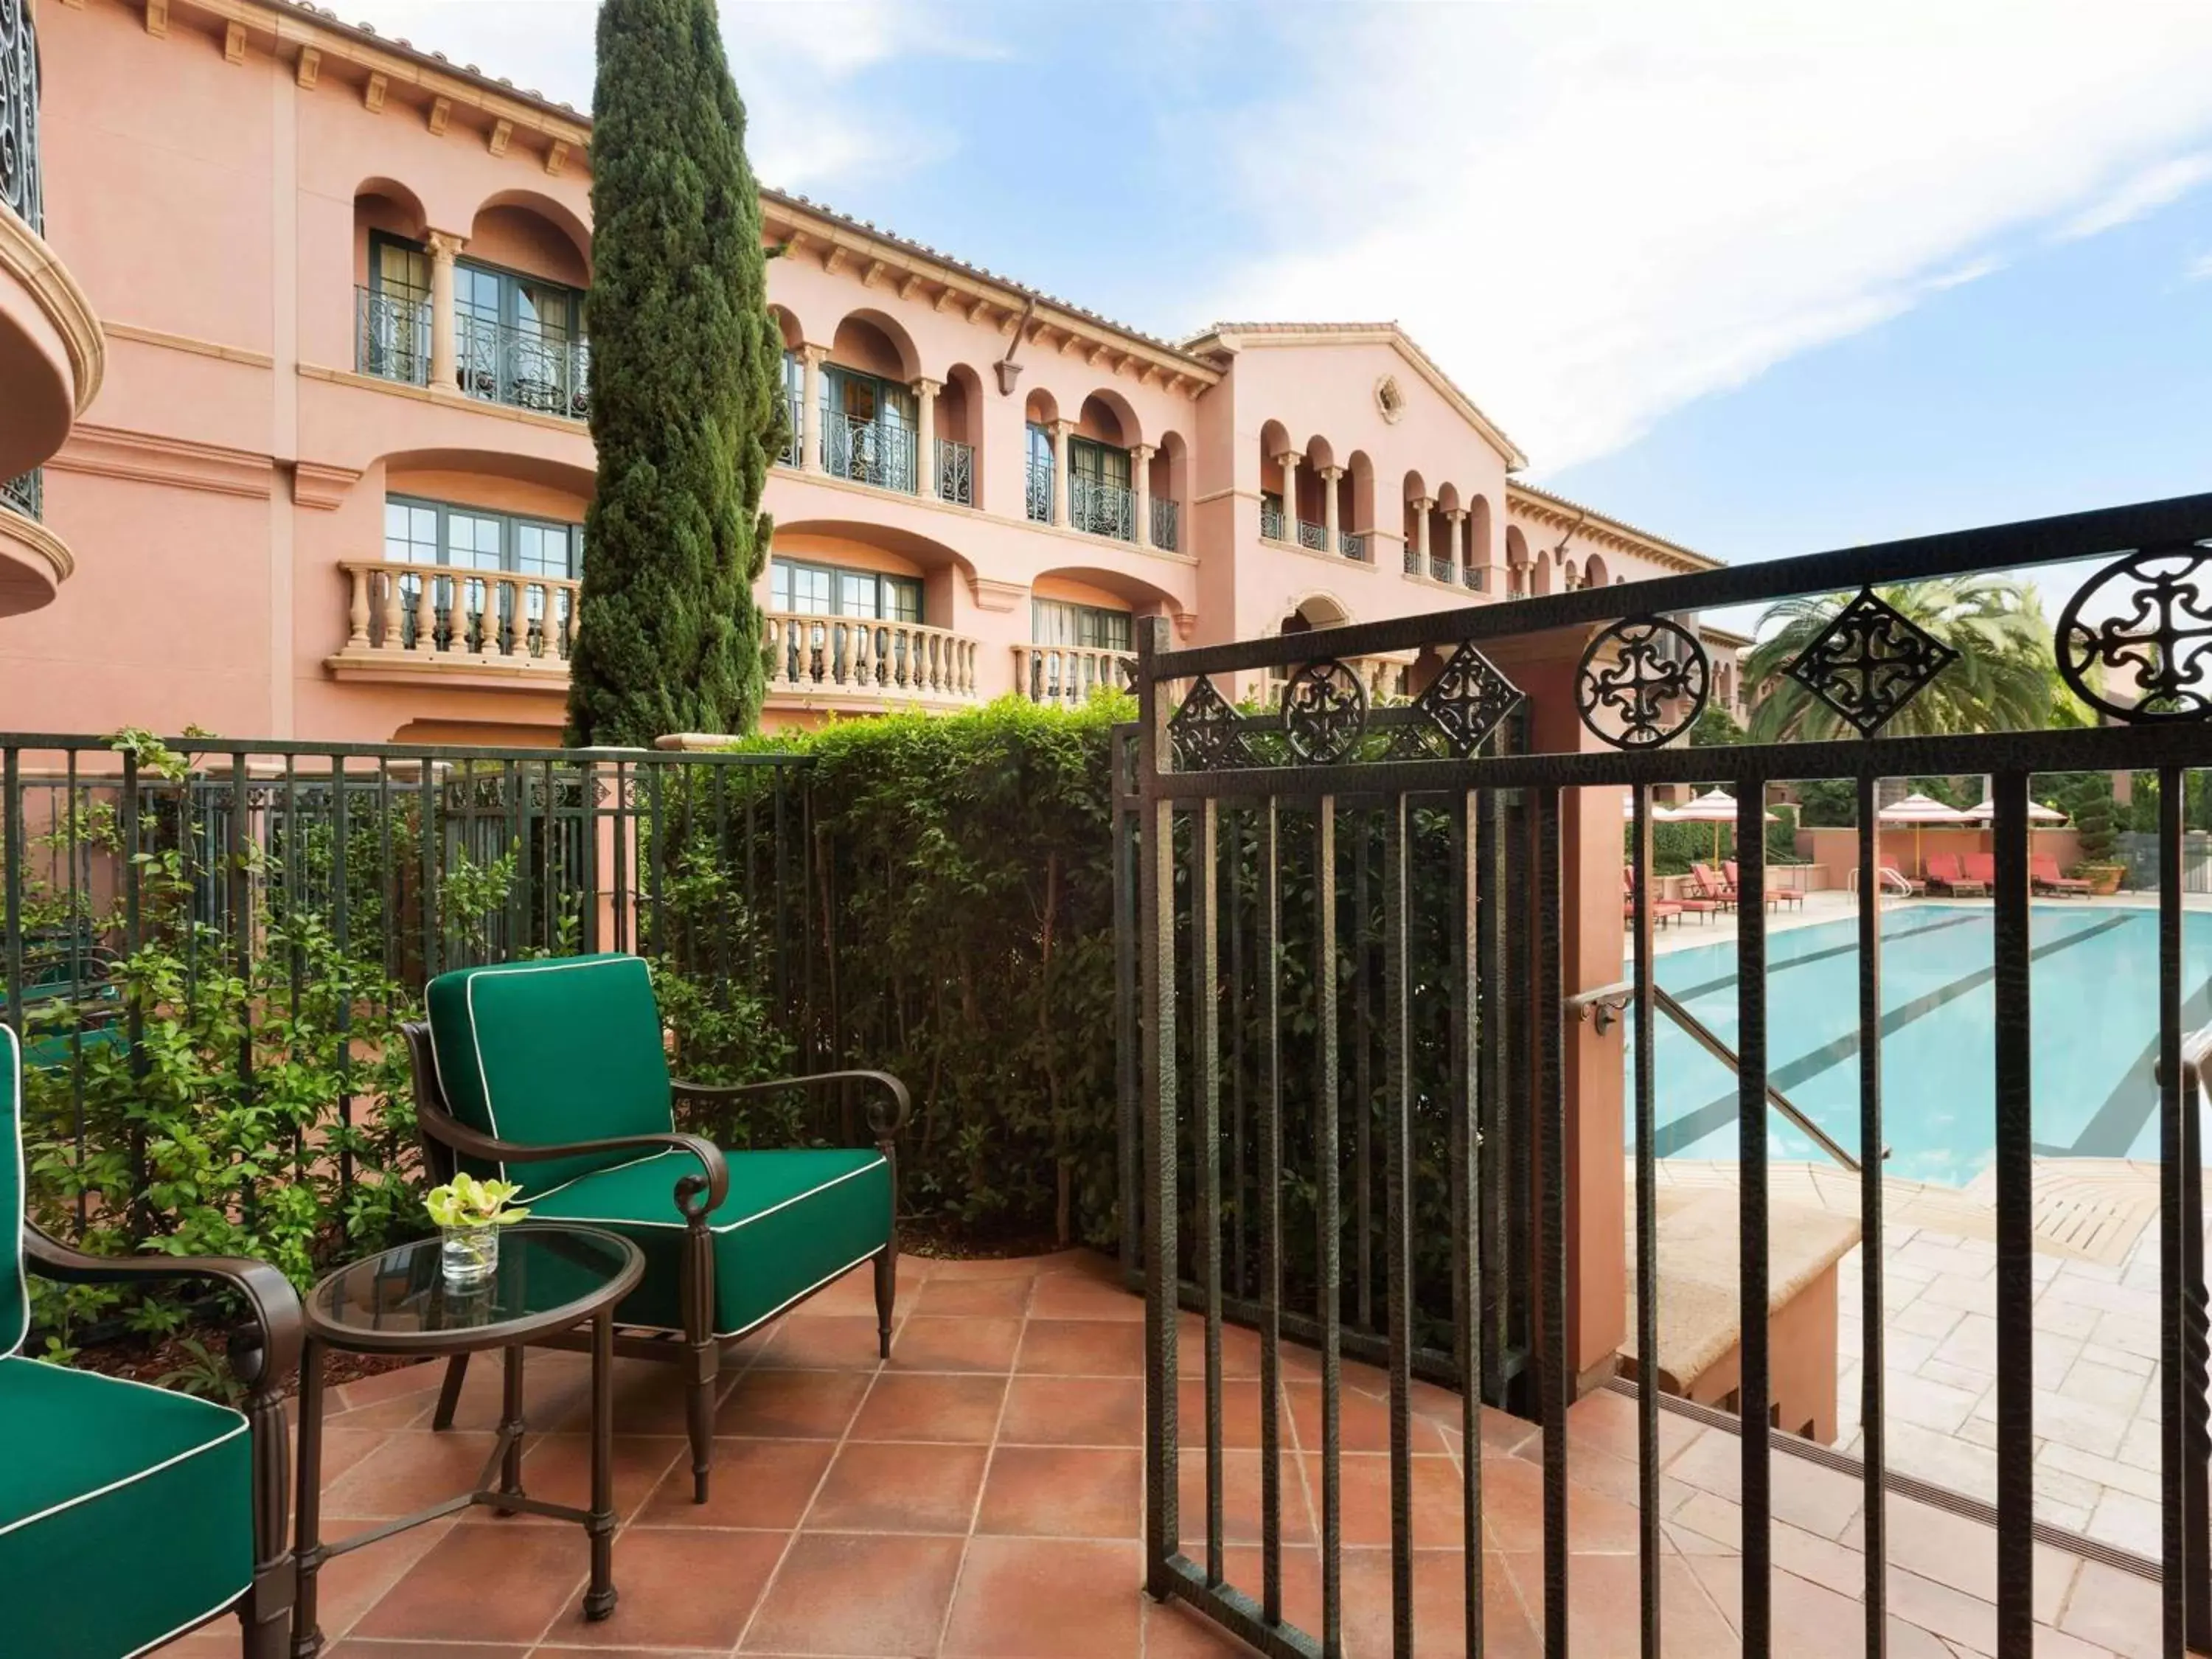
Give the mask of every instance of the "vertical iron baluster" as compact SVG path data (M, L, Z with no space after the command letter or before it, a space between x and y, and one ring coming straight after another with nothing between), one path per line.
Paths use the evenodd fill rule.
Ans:
M1314 1072L1317 1242L1316 1294L1322 1346L1322 1653L1328 1659L1341 1654L1341 1498L1340 1428L1342 1262L1339 1124L1339 1034L1335 798L1323 794L1316 804L1314 986L1317 1050Z
M1179 1497L1177 1158L1173 814L1171 802L1152 793L1168 747L1167 708L1150 661L1166 644L1167 623L1155 619L1140 629L1139 672L1140 774L1145 788L1140 822L1140 975L1145 996L1141 1032L1144 1086L1146 1183L1146 1583L1154 1599L1165 1598L1171 1581L1170 1561L1179 1547Z
M249 805L247 753L242 747L232 753L231 807L227 831L226 860L231 925L235 932L234 973L243 984L251 985L254 922L251 876L246 850ZM248 1103L252 1100L252 997L249 992L240 1011L241 1031L238 1066Z
M662 784L664 765L649 762L643 766L647 781L647 833L650 838L651 860L647 899L650 924L650 951L657 956L665 954L669 948L665 929L667 822L665 815Z
M2178 1659L2185 1650L2189 1610L2187 1482L2188 1368L2183 1334L2186 1273L2184 1223L2185 1111L2196 1109L2183 1091L2183 877L2181 859L2185 779L2180 769L2168 766L2160 769L2156 867L2158 881L2158 1054L2160 1175L2160 1431L2162 1612L2162 1654Z
M1248 1005L1244 975L1243 853L1244 840L1238 819L1232 811L1228 818L1229 834L1224 849L1230 1035L1231 1153L1229 1223L1231 1231L1229 1276L1235 1295L1244 1299L1253 1294L1249 1273L1247 1240L1249 1229L1245 1067L1245 1024Z
M731 862L727 804L728 765L717 763L710 768L714 854L714 868L726 872ZM748 884L743 891L741 905L717 906L715 919L715 971L718 980L726 984L730 975L729 931L733 915L750 914L756 899Z
M760 972L761 931L757 920L763 902L758 874L757 807L758 791L752 777L740 774L744 786L742 832L744 848L744 890L748 897L749 924L744 939L747 982L757 986ZM782 769L780 765L773 769L772 778L781 776Z
M1634 1048L1632 1060L1636 1219L1638 1462L1638 1518L1643 1659L1656 1659L1662 1650L1662 1545L1659 1469L1657 1297L1659 1292L1656 1236L1655 1000L1655 937L1650 883L1652 876L1652 819L1650 787L1640 782L1631 788Z
M586 758L579 768L580 846L582 866L582 891L580 896L580 944L585 953L597 953L603 949L600 922L599 886L598 773L595 763Z
M809 1067L819 1066L822 1024L817 999L817 950L816 932L808 911L814 900L817 853L817 833L811 779L802 779L799 799L800 830L799 855L800 860L802 1005L805 1014L802 1027L807 1034ZM826 948L832 910L825 861L822 902L823 945ZM830 1014L833 1028L836 1023L835 995L831 995Z
M612 791L613 932L612 949L617 951L630 951L635 945L630 841L635 828L630 806L631 775L629 763L618 758L615 762Z
M1745 1655L1765 1654L1771 1650L1771 1495L1768 1169L1765 778L1743 779L1736 824L1738 949L1740 1385L1742 1530L1742 1640Z
M787 790L784 768L777 767L774 772L772 825L772 873L774 924L773 962L776 1001L787 1017L791 1011L791 977L789 969L787 841ZM800 908L803 921L805 897L802 895Z
M2203 1246L2202 1111L2202 1074L2182 1102L2183 1273L2180 1293L2185 1326L2182 1395L2184 1401L2183 1478L2185 1523L2185 1645L2199 1652L2212 1652L2212 1380L2208 1380L2208 1305Z
M506 936L500 956L511 959L522 956L526 941L528 869L524 836L524 804L518 792L525 787L518 763L511 758L501 763L501 798L507 811L507 834L504 854L511 859L513 875L507 884Z
M379 878L381 888L381 932L384 952L384 974L388 984L399 977L398 942L401 933L397 866L394 860L392 833L392 804L389 757L379 756L377 777L380 848Z
M1204 1298L1204 1385L1207 1583L1218 1586L1223 1580L1223 1528L1222 1270L1219 1115L1218 804L1209 798L1195 807L1192 850L1192 1051L1195 1173L1200 1204L1200 1267Z
M351 955L349 874L349 808L346 757L334 753L330 758L332 782L332 932L334 952L342 978L337 986L334 1020L337 1078L336 1106L342 1130L339 1164L340 1214L349 1214L355 1165L350 1142L353 1122L350 1083L351 1052L350 1028L356 988L356 969Z
M1375 1026L1370 944L1371 921L1370 911L1370 853L1368 812L1355 808L1351 813L1352 839L1353 1006L1352 1027L1353 1047L1353 1108L1357 1121L1353 1141L1355 1328L1364 1334L1375 1331L1373 1297L1373 1163L1374 1106L1372 1050Z
M1484 1559L1480 1417L1485 1343L1482 1339L1483 1275L1481 1200L1482 1146L1477 1057L1483 1036L1479 1014L1479 912L1483 896L1478 824L1483 796L1462 790L1453 798L1453 829L1457 902L1451 932L1450 1044L1451 1182L1454 1196L1455 1358L1461 1394L1465 1652L1471 1656L1483 1652Z
M1261 1504L1263 1613L1269 1626L1281 1623L1280 1382L1280 1303L1282 1285L1281 1188L1282 1182L1280 947L1279 878L1279 821L1276 799L1270 795L1256 811L1256 962L1261 1073L1259 1081L1260 1281Z
M563 838L557 811L557 781L554 762L548 760L544 766L543 791L539 802L539 831L541 844L540 902L543 915L544 944L549 954L558 954L561 942L561 889L567 863L562 854Z
M1565 994L1562 927L1562 863L1559 789L1547 786L1533 791L1538 918L1532 952L1534 970L1529 1015L1536 1024L1540 1079L1536 1110L1540 1164L1533 1173L1538 1188L1545 1650L1548 1659L1566 1659L1570 1632L1567 1415L1575 1382L1568 1348L1565 1201L1567 1160L1565 1119Z
M301 941L296 926L301 886L304 878L303 851L299 833L297 754L288 750L283 757L283 773L281 858L277 862L283 915L287 927L289 1004L292 1018L298 1019L302 993L305 964ZM295 1168L298 1177L304 1178L304 1146L295 1126Z
M1508 1132L1506 1006L1504 912L1510 894L1502 877L1504 854L1502 803L1497 790L1482 790L1476 795L1475 861L1480 879L1475 911L1478 1126L1486 1138L1479 1217L1485 1277L1475 1284L1478 1316L1483 1319L1487 1340L1481 1344L1481 1397L1492 1405L1503 1402L1504 1354L1511 1335L1508 1322L1511 1297L1504 1243L1506 1176L1514 1151Z
M2000 1655L2027 1655L2033 1646L2033 1319L2035 1289L2033 1270L2033 1115L2030 895L2028 858L2028 777L2024 772L1994 775L1994 908L1996 1262L1997 1463L1997 1644Z
M1137 943L1145 923L1139 902L1140 823L1124 790L1126 738L1115 736L1111 771L1114 902L1115 920L1115 964L1116 979L1116 1086L1120 1115L1119 1185L1122 1200L1120 1245L1124 1282L1133 1283L1142 1266L1139 1259L1144 1208L1142 1161L1143 1133L1137 1055L1139 1030Z
M8 999L4 1018L21 1038L27 1034L24 1015L21 883L25 843L25 824L22 807L20 749L11 744L0 759L0 793L4 793L5 872L4 878L5 969Z
M1883 1155L1879 824L1879 778L1864 774L1856 780L1857 866L1858 1043L1860 1110L1862 1324L1861 1413L1865 1632L1868 1659L1882 1659L1887 1650L1887 1554L1884 1284L1884 1190L1881 1170Z
M418 848L420 875L419 902L422 951L422 976L425 985L438 974L441 946L439 892L439 877L442 852L437 823L435 764L427 753L419 757L418 801L420 821Z
M1413 1346L1412 1239L1413 1178L1411 1049L1409 1025L1408 798L1401 793L1392 797L1383 821L1382 878L1383 1094L1387 1105L1384 1188L1386 1301L1389 1333L1388 1366L1393 1649L1396 1659L1411 1659L1413 1650L1410 1390ZM1356 945L1363 962L1367 951L1364 937ZM1361 843L1364 845L1364 814L1360 814Z
M85 984L92 907L85 902L79 879L79 799L78 751L73 746L67 750L64 805L66 813L67 904L69 952L68 982L72 991L70 1032L73 1144L82 1146L87 1135L83 1037L85 1023L83 1006L75 1000L75 988ZM75 1206L80 1238L88 1219L86 1194L80 1189Z

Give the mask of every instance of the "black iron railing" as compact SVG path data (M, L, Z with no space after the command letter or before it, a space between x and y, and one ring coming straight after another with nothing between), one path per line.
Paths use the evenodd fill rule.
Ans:
M15 478L0 482L0 507L34 520L41 519L43 508L43 476L41 469L34 469Z
M0 205L17 215L34 233L43 234L43 190L39 124L40 94L39 55L30 0L0 0Z
M1633 1172L1634 1352L1660 1352L1652 787L1718 781L1737 798L1733 986L1739 1384L1733 1400L1741 1521L1740 1635L1745 1654L1775 1654L1775 1466L1794 1441L1766 1429L1778 1395L1770 1310L1770 1103L1780 1063L1768 1001L1766 788L1779 781L1843 779L1870 827L1883 779L1987 775L1994 799L1990 1091L1995 1203L1995 1504L1947 1498L1992 1528L1996 1653L2027 1656L2036 1646L2036 1457L2033 987L2044 968L2030 939L2030 781L2055 773L2128 773L2154 779L2154 1081L2138 1079L2159 1162L2160 1551L2161 1655L2212 1641L2199 1074L2212 1040L2185 1048L2183 800L2190 774L2212 765L2212 495L1354 626L1177 651L1163 623L1142 627L1135 679L1141 712L1118 767L1125 1267L1146 1286L1146 1579L1267 1654L1309 1659L1340 1651L1346 1595L1342 1358L1368 1358L1387 1372L1392 1650L1414 1652L1414 1545L1455 1544L1467 1625L1444 1642L1483 1650L1482 1401L1540 1423L1540 1630L1547 1655L1567 1655L1578 1575L1571 1546L1568 1466L1578 1350L1569 1340L1570 1119L1573 963L1589 968L1591 838L1626 835L1629 1052L1622 1060ZM2074 591L2050 636L2057 672L2106 725L1884 736L1897 714L1954 665L1951 653L1883 598L1905 585L1990 571L2083 562L2099 568ZM1712 669L1682 614L1821 593L1838 595L1827 629L1785 666L1850 736L1717 749L1680 743L1709 697ZM1880 1655L1889 1627L1882 1182L1861 1181L1861 1394L1864 1650ZM1280 1384L1285 1339L1317 1346L1319 1604L1310 1628L1286 1617ZM1222 1333L1231 1319L1259 1331L1258 1558L1232 1572L1224 1548ZM1861 835L1854 896L1856 1115L1836 1139L1884 1146L1881 854ZM1462 1533L1414 1535L1412 1383L1421 1376L1460 1389ZM1641 1650L1662 1650L1661 1385L1656 1363L1636 1372ZM1442 667L1403 705L1374 705L1350 662L1415 653ZM1500 665L1565 649L1573 693L1532 702ZM1201 1421L1179 1405L1186 1306L1202 1314ZM1183 1527L1178 1479L1185 1426L1206 1471L1203 1516ZM1274 711L1238 700L1274 676L1285 685Z

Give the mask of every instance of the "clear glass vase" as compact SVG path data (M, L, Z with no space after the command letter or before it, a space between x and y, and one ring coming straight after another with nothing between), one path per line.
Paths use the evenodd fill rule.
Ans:
M499 1254L499 1229L495 1226L459 1226L442 1229L441 1265L444 1279L450 1285L465 1286L479 1285L489 1279L496 1270Z

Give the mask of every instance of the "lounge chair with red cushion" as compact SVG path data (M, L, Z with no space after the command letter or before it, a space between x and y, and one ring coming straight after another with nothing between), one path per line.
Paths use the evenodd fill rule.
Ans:
M1986 894L1988 884L1969 877L1962 872L1960 857L1956 854L1929 855L1924 865L1928 885L1932 889L1954 895L1964 893Z
M1682 914L1684 907L1678 902L1656 897L1652 900L1651 908L1655 926L1663 927L1669 919L1677 919ZM1624 865L1624 921L1633 922L1635 911L1635 897L1633 875L1630 867Z
M2091 891L2091 884L2086 880L2064 877L2060 873L2055 857L2050 854L2031 855L2029 864L2032 885L2035 890L2065 896L2087 897Z
M1993 854L1978 853L1965 854L1962 860L1965 880L1968 883L1978 884L1986 890L1993 890L1996 884Z
M1724 908L1732 908L1737 901L1737 893L1733 884L1724 880L1707 863L1693 863L1691 874L1693 886L1698 898Z
M1769 905L1783 903L1802 908L1803 894L1793 888L1771 884L1766 890ZM1740 886L1739 866L1736 860L1729 860L1723 863L1726 882L1732 891Z

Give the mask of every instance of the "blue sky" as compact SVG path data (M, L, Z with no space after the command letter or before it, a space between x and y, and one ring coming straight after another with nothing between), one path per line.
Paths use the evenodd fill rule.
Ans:
M1227 318L1400 319L1530 454L1534 480L1727 559L1749 559L2212 487L2212 7L2127 0L1748 7L1726 0L1660 3L939 5L929 0L723 3L723 18L762 177L1164 335ZM587 107L594 8L585 0L351 0L378 27Z

